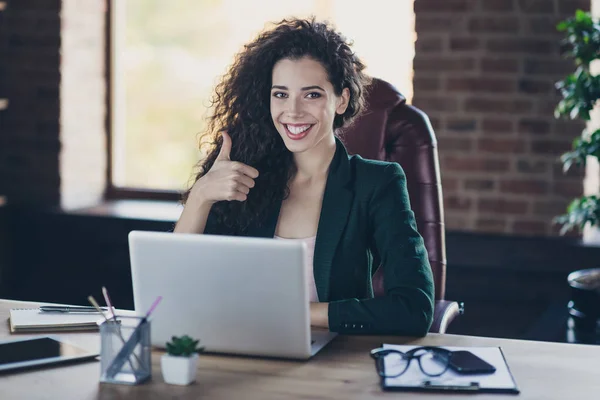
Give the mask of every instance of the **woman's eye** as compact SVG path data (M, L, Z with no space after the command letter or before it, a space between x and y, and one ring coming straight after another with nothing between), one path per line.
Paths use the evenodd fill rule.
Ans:
M280 92L274 92L273 95L273 97L280 98L284 98L288 96L284 93Z
M308 94L307 93L307 97L313 99L322 97L321 96L321 94L316 92L312 92Z

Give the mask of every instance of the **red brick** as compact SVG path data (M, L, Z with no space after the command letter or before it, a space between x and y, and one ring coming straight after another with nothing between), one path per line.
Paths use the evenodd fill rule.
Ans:
M547 174L550 169L550 165L548 161L542 160L536 160L536 161L528 159L519 159L516 163L516 167L518 172L528 174Z
M533 235L547 235L551 221L546 222L531 220L518 220L513 223L511 231L518 234Z
M494 114L498 114L502 113L511 114L527 113L531 111L532 105L531 101L523 100L502 100L486 98L472 97L466 100L464 108L466 112L480 112Z
M459 185L459 179L455 178L442 177L442 191L445 193L455 192L458 189Z
M540 180L508 180L500 182L500 191L502 192L520 194L528 194L533 195L546 194L548 191L548 183L544 181Z
M510 79L479 78L448 78L446 84L446 90L453 92L472 92L495 93L507 93L515 91L515 81Z
M550 93L554 91L554 82L551 80L543 80L523 79L518 80L518 88L519 92L527 94L546 94Z
M419 53L430 52L438 53L443 50L444 46L443 45L443 38L440 36L426 36L422 35L418 37L415 43L415 51Z
M469 11L473 9L476 3L476 0L446 0L442 1L436 0L419 0L414 2L414 10L415 14L436 13L444 12L445 13L461 13Z
M563 60L559 60L557 56L557 59L546 60L528 59L524 59L524 73L537 76L542 75L550 75L555 76L558 78L563 78L563 75L570 74L573 70L573 65L571 61Z
M523 21L524 33L531 34L529 33L548 35L548 34L553 35L558 37L561 34L557 32L556 26L560 19L556 17L552 16L545 16L543 17L534 17L522 18Z
M449 117L446 121L445 128L450 131L463 132L471 132L475 130L477 126L477 120L470 118L455 118Z
M519 30L519 19L515 16L507 17L495 16L493 17L477 17L470 20L468 24L468 28L470 32L478 34L479 33L511 33Z
M482 122L482 129L484 132L497 133L506 133L508 134L513 133L514 130L513 125L514 127L513 121L506 119L484 118Z
M458 71L463 72L476 69L475 68L476 63L474 58L467 58L463 57L459 58L445 57L430 57L418 56L414 58L413 67L416 73L423 71L432 71L439 72Z
M525 201L520 201L501 199L495 199L479 199L478 204L478 209L480 212L498 214L506 214L521 215L527 213L528 209L528 203Z
M546 135L550 132L550 124L547 120L526 118L527 119L521 119L518 124L518 133L521 134Z
M486 11L514 11L514 0L485 0L480 3L483 10Z
M520 12L529 13L540 13L553 14L555 11L555 5L553 0L518 0L518 4Z
M446 89L449 91L455 91L489 93L509 93L515 91L515 81L511 79L477 78L448 78L446 85Z
M470 151L473 147L473 139L467 138L454 138L444 136L438 137L438 141L439 145L438 147L440 152L449 151Z
M509 168L509 162L504 159L495 159L487 157L467 156L460 157L454 156L446 156L443 160L443 168L446 169L455 171L474 172L482 171L489 172L506 172Z
M569 16L573 15L578 8L585 11L590 11L591 7L591 3L595 0L558 0L558 12L562 15L566 14Z
M479 38L469 37L454 37L450 38L449 47L450 51L466 51L477 50L481 47Z
M466 179L464 182L464 186L466 190L483 191L492 191L495 187L495 182L490 179Z
M471 209L472 202L471 199L462 197L455 195L448 195L450 196L445 196L444 201L444 207L451 210L458 210L465 211Z
M481 232L496 233L505 233L507 224L507 220L499 219L480 218L476 220L475 226L477 230Z
M413 80L413 84L414 92L419 93L417 92L430 91L436 91L440 89L441 84L439 78L435 77L418 77Z
M559 181L553 182L552 187L552 193L557 195L564 196L568 198L573 198L581 196L583 193L583 181L568 181Z
M538 201L533 204L532 211L534 215L547 216L556 216L565 213L568 205L569 201L564 200L562 201Z
M480 64L480 68L482 72L489 73L508 73L513 74L519 72L519 62L517 59L497 58L482 58Z
M539 39L509 38L499 38L497 39L489 39L486 47L489 52L493 53L508 54L515 53L538 54L558 54L558 45L554 40Z
M523 153L527 148L527 144L524 140L520 139L508 139L500 138L502 139L490 138L482 138L478 140L478 150L490 152L495 153L506 153L510 154L517 153Z
M458 104L456 99L452 97L428 96L417 94L412 101L414 105L429 112L434 111L442 111L454 112L458 111Z
M543 140L538 140L532 141L531 146L532 153L538 154L559 155L570 150L571 148L571 142L562 140L550 140L547 139Z
M419 14L415 20L415 31L418 33L422 33L426 32L429 33L440 32L446 34L446 35L451 32L463 32L466 28L466 19L463 17L454 15L450 16L441 16L430 14Z

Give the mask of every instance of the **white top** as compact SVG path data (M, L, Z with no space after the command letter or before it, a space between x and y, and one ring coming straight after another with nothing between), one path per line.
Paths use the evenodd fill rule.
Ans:
M292 239L279 237L280 236L275 235L274 238L280 240L298 241L306 243L308 250L305 268L305 274L307 278L309 294L309 302L319 302L314 277L314 267L313 263L314 257L314 251L316 240L316 236L305 238Z

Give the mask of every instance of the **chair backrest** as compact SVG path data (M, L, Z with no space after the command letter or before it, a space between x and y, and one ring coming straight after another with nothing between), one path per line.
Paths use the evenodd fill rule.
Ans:
M350 153L360 155L364 158L398 162L406 174L408 190L412 208L414 212L419 232L423 236L434 278L436 300L444 300L446 269L445 236L440 174L436 139L428 117L420 110L406 103L406 99L390 84L382 80L374 78L367 95L367 108L352 125L341 132L341 137ZM375 296L382 296L384 292L382 268L378 268L373 278L373 287Z

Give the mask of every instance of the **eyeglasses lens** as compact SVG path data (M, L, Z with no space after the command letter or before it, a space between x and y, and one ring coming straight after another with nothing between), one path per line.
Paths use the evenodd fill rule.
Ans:
M434 376L441 374L447 369L448 359L446 355L430 350L419 352L420 357L420 361L421 367L426 374Z

